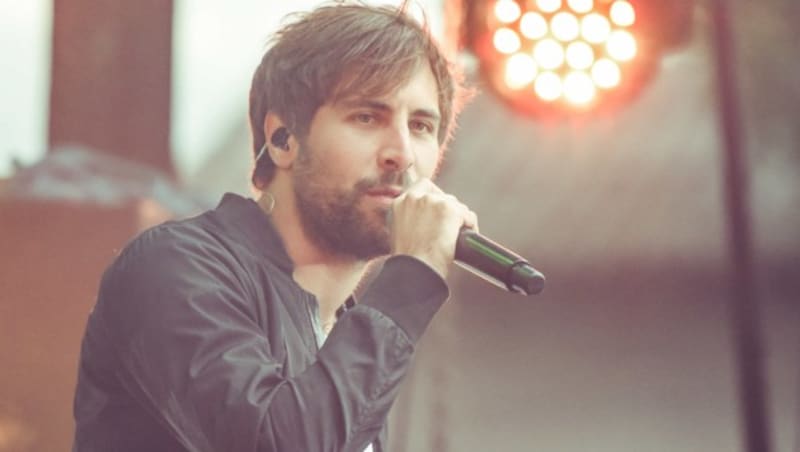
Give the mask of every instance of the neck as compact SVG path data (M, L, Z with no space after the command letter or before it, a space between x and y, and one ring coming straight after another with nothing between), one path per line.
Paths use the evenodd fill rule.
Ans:
M319 303L320 319L327 330L335 323L335 314L337 309L355 290L365 271L367 262L332 254L321 249L306 235L293 200L293 194L281 188L279 184L272 184L269 190L275 200L273 205L269 195L262 195L258 202L262 209L272 217L272 221L285 246L287 253L294 265L293 278L302 288L316 297Z
M336 320L336 311L342 304L354 291L364 272L364 266L344 265L340 266L322 263L296 266L293 276L296 282L309 292L315 295L319 303L320 319L326 331L332 327Z

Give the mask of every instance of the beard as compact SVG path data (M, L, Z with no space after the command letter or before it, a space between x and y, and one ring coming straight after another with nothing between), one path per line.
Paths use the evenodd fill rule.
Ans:
M387 221L388 208L368 208L362 204L369 190L377 186L398 184L402 179L402 174L398 172L387 172L377 178L360 180L350 189L337 189L325 183L334 180L317 154L305 144L296 161L293 176L293 181L296 203L303 229L307 237L322 250L333 255L350 257L360 260L368 260L389 254L391 250L389 227Z

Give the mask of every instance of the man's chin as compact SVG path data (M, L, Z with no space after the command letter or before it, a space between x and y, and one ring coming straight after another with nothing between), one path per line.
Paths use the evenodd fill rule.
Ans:
M390 207L367 206L365 203L358 206L358 210L352 212L348 221L336 225L330 224L326 227L338 229L338 233L333 236L329 235L322 245L330 251L337 254L350 256L358 260L365 261L388 255L391 251L390 228L387 219Z
M390 228L386 218L387 212L377 214L369 220L364 222L362 233L362 249L369 250L369 259L375 258L387 255L391 253L390 238Z
M391 209L391 205L369 205L369 203L362 203L359 207L359 216L362 220L363 223L368 225L370 229L381 229L385 231L388 236L389 222Z

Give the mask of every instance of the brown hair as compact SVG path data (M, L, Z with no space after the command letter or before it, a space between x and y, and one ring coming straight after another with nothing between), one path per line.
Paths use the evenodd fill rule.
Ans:
M255 155L266 144L264 121L267 111L277 114L295 136L305 138L314 115L321 105L355 94L377 96L391 92L409 80L421 63L428 62L438 84L438 105L442 118L438 136L442 148L451 137L457 111L460 107L461 78L430 37L427 28L408 15L405 1L398 7L365 5L359 2L339 2L322 6L310 12L297 14L273 36L271 48L266 52L254 74L250 94L250 121ZM251 181L257 188L267 183L273 178L275 165L266 154L256 161Z

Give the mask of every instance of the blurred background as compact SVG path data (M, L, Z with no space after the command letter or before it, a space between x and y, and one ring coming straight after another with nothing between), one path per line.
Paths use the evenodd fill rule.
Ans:
M481 231L530 259L548 278L544 293L530 298L506 293L459 269L451 274L452 297L423 339L413 370L392 413L391 451L800 451L800 155L800 62L795 56L800 4L791 0L723 1L731 29L719 35L713 1L601 0L420 0L412 7L463 66L477 94L464 110L438 182L480 214ZM318 1L104 0L0 0L0 53L5 57L0 86L0 452L69 450L72 438L71 406L80 338L102 271L131 237L152 224L212 208L226 190L251 195L248 184L252 155L247 118L248 80L284 14L313 7ZM742 177L732 185L725 164L740 149Z

